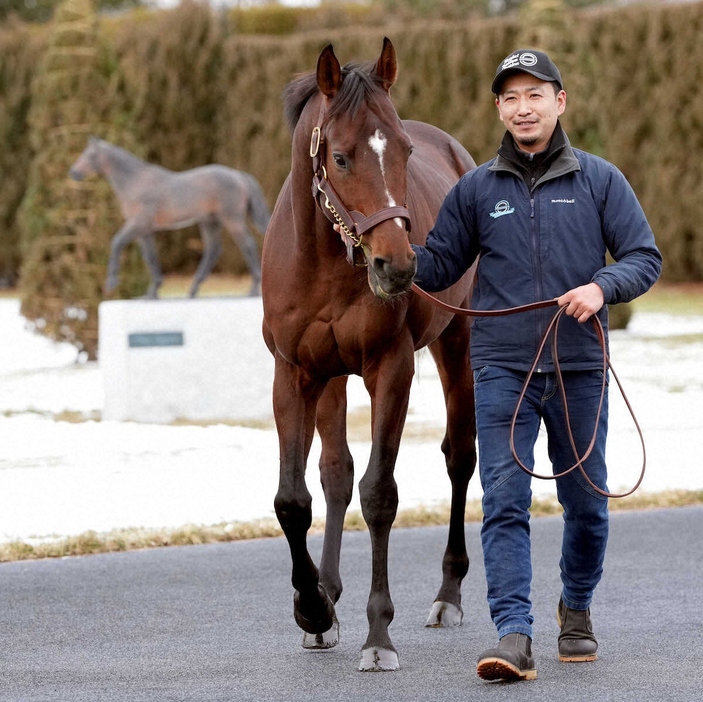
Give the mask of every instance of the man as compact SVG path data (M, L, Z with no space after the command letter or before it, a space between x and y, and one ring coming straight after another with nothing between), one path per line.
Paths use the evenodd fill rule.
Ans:
M557 118L565 111L566 97L560 72L548 56L540 51L519 49L499 64L492 86L499 117L507 129L496 158L464 175L447 196L425 247L414 246L418 262L416 284L433 292L453 285L479 256L472 308L486 310L506 308L555 297L566 310L559 327L558 358L564 380L571 427L579 457L585 453L597 423L596 442L583 466L592 483L606 492L605 448L608 412L606 397L600 416L596 417L602 386L602 353L594 326L586 321L598 314L607 334L607 304L629 301L647 291L660 275L661 259L650 226L629 184L612 163L572 147ZM474 374L480 475L484 493L482 536L489 609L499 637L498 645L479 656L477 674L485 680L535 679L537 673L532 655L531 566L529 515L532 477L517 464L510 449L511 421L519 396L553 311L540 310L499 317L475 318L472 324L471 361ZM561 563L562 592L558 602L558 657L563 662L596 660L597 643L590 621L590 606L595 589L601 577L608 533L608 499L592 488L577 468L556 481L557 495L565 513ZM529 470L534 466L533 451L541 421L547 430L548 451L554 475L566 471L578 461L569 441L561 395L557 388L551 349L543 351L522 401L513 434L516 454ZM607 251L616 262L606 266Z

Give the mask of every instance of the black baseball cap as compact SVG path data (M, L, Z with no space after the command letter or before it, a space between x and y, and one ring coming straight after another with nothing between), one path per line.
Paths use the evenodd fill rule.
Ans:
M559 89L563 89L562 79L559 70L546 53L537 50L525 49L518 49L507 56L498 66L491 88L493 93L498 95L504 79L513 74L523 72L533 75L543 81L554 82L558 85Z

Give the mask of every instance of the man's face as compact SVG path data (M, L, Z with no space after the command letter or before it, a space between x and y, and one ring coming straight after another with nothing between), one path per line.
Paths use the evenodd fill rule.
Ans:
M555 84L543 81L526 73L517 73L504 79L500 95L495 99L500 119L512 135L518 147L524 151L534 153L544 150L547 146L556 125L558 117L564 112L566 105L566 93L562 90L555 94Z

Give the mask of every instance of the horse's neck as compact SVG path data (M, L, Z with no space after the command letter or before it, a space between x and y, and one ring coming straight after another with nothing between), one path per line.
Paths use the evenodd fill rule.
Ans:
M339 261L344 261L344 251L340 248L341 242L339 235L332 229L332 225L322 212L311 191L313 176L312 158L310 154L310 137L313 126L301 126L294 136L291 179L291 205L294 223L294 251L300 266L315 269L321 266L327 270Z
M148 163L127 151L113 145L102 148L102 166L103 174L110 183L113 188L118 194L128 189L134 182L135 175L149 169L156 169L160 167Z
M312 158L310 154L310 138L313 128L301 120L294 133L292 148L292 170L291 175L292 203L297 232L295 234L303 239L298 244L299 249L307 249L316 238L309 236L309 232L315 230L315 222L318 209L311 191L313 176Z

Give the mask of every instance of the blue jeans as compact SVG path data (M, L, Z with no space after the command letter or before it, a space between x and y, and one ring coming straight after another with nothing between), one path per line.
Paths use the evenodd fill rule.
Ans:
M474 371L480 479L483 489L483 523L481 533L490 613L500 638L514 631L533 637L530 593L532 574L530 535L531 478L516 462L510 450L510 425L527 373L494 366L486 366ZM564 527L560 565L563 600L568 608L583 610L589 607L595 589L601 578L608 534L608 499L590 487L578 467L567 475L556 479L557 496L564 511ZM562 401L553 372L533 375L520 408L515 428L514 444L517 455L527 468L534 471L534 447L542 420L547 432L549 458L555 475L571 467L576 461L567 433ZM584 455L593 434L602 383L602 371L563 372L572 430L579 455ZM606 394L600 418L595 445L584 467L591 481L602 490L607 490L605 456L608 410Z

